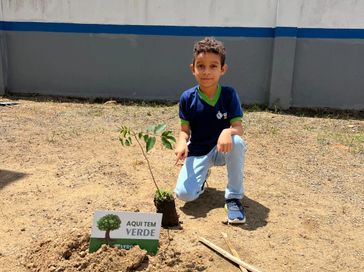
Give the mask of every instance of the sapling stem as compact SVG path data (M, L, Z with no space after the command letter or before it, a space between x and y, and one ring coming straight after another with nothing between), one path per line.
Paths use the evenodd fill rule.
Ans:
M148 168L150 173L152 177L152 179L157 189L159 196L162 197L162 195L155 179L151 168L149 160L143 148L143 147L139 141L137 136L135 132L132 132L132 133L140 148L144 157L147 162Z

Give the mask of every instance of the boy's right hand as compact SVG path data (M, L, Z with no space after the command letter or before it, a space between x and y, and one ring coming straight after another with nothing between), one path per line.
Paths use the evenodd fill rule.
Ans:
M175 154L177 158L176 164L176 166L179 160L184 161L188 154L188 147L186 142L184 141L179 141L177 145L176 146L175 150Z
M175 150L175 154L177 158L175 165L177 165L179 160L184 161L188 154L188 147L187 142L189 138L190 134L190 129L188 124L181 124L181 130L179 136L178 142L177 142Z

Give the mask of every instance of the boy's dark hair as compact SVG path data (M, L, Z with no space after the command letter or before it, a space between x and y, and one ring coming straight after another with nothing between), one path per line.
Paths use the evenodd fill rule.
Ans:
M204 39L195 43L193 51L193 65L195 64L195 60L197 56L201 53L212 53L216 54L220 56L221 66L225 65L226 52L225 48L222 42L217 40L213 37L205 37Z

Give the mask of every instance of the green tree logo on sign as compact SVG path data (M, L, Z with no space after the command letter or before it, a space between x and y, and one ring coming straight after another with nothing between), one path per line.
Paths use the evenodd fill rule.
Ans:
M102 217L97 221L97 225L98 229L102 231L106 231L105 234L105 238L106 242L109 246L111 245L110 232L110 231L115 230L120 228L121 221L119 217L116 215L112 214L108 214Z

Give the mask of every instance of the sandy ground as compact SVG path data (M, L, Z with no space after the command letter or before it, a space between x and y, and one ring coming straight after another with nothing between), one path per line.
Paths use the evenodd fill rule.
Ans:
M226 183L226 169L213 167L206 192L197 200L187 204L177 201L177 210L182 222L181 228L162 229L158 255L152 256L137 248L131 251L107 249L94 254L86 252L94 210L108 210L154 212L153 197L154 187L138 147L123 148L118 141L118 127L126 125L140 130L145 124L165 122L174 132L178 131L177 105L163 106L78 103L71 101L61 103L49 100L13 99L0 97L0 101L11 101L19 104L0 108L0 271L135 271L239 271L238 267L199 242L199 237L204 237L229 252L221 232L225 232L243 260L263 271L364 271L364 122L361 117L342 114L316 117L299 114L276 113L265 111L247 111L244 118L245 138L248 144L245 167L245 198L243 202L247 213L247 224L239 226L227 226L220 222L225 219L223 194ZM178 170L173 152L158 147L148 154L157 179L162 187L173 189ZM72 256L64 259L65 251L73 247Z

